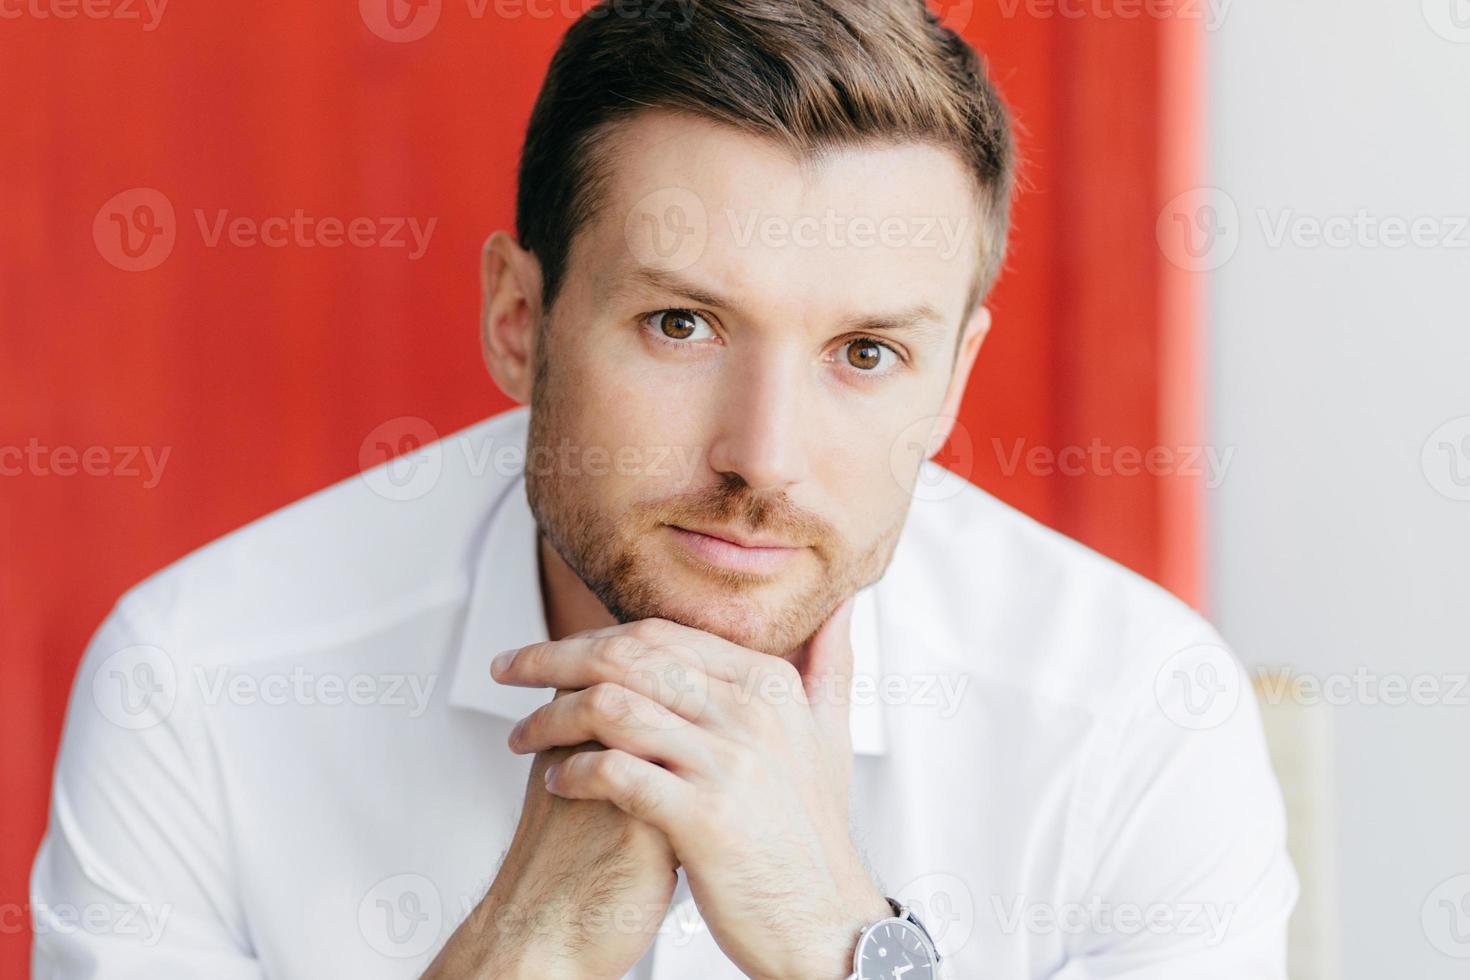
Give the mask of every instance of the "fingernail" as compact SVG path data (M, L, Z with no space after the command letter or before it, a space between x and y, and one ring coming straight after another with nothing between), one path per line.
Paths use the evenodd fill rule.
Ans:
M560 763L556 763L549 766L546 770L544 776L545 783L549 787L554 777L560 766Z
M493 674L503 673L511 664L515 656L516 650L508 650L499 654L492 660L491 669Z

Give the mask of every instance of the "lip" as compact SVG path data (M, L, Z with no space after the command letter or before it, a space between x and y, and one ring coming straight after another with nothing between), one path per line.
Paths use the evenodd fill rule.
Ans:
M712 531L696 530L675 525L666 525L683 547L705 564L725 570L756 575L771 575L781 570L804 549L766 539L740 536L726 530Z

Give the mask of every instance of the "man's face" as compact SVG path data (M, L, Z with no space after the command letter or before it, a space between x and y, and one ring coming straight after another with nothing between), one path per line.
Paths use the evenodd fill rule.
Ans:
M537 344L527 475L530 504L551 546L621 622L658 616L711 632L752 649L790 657L844 598L881 577L897 542L930 429L924 422L954 405L947 397L968 370L953 371L979 240L973 192L961 162L944 149L921 145L845 148L805 165L765 141L690 117L646 111L619 128L602 209L574 242L562 288Z

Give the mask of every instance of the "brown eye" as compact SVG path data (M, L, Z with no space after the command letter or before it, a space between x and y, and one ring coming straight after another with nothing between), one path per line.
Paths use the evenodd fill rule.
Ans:
M686 339L693 335L697 327L695 319L689 314L684 311L663 311L659 318L659 328L664 335L672 339Z
M694 349L698 345L702 346L707 342L717 342L719 338L707 319L699 313L685 309L666 309L644 315L640 321L642 329L649 331L659 340L676 346Z
M878 367L882 361L883 347L875 341L869 340L856 340L847 345L847 359L852 366L861 370L870 371Z

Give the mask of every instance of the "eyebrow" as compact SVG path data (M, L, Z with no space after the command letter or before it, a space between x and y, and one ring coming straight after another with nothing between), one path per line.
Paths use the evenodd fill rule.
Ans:
M929 303L921 302L900 311L880 314L854 314L839 320L839 326L846 332L934 332L943 334L945 325L944 317ZM700 305L725 310L733 310L737 308L733 302L675 273L639 265L631 274L631 278L641 284L676 295Z
M674 273L645 266L639 266L632 274L633 279L644 285L683 297L701 305L726 309L734 309L735 305L716 294L701 287Z

